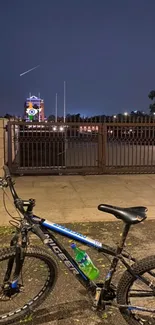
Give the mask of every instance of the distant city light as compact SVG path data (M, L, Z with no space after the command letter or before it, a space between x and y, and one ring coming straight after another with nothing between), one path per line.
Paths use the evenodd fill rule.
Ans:
M64 129L61 125L60 127L60 131L63 131Z

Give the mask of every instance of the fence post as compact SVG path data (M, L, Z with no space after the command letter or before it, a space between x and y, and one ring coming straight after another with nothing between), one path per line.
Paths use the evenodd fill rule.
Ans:
M11 130L12 132L11 128L12 130L11 125L11 121L9 121L8 124L8 166L11 171L12 169L12 134Z
M0 119L0 176L2 176L3 172L3 168L2 170L3 165L7 162L7 155L8 151L7 144L7 134L6 129L5 127L7 123L7 119L1 118Z
M106 172L106 167L107 151L107 124L105 123L103 123L102 128L102 154L103 152L102 157L102 166L104 167L102 167L104 172Z
M106 164L107 148L107 124L105 123L103 123L99 125L98 142L98 165L102 172L106 172Z
M4 161L4 123L3 119L0 119L0 176L2 176L3 171L2 167L3 169Z

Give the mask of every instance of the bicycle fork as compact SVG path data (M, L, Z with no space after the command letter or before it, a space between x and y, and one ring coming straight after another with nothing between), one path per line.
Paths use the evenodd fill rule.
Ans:
M18 283L20 274L21 274L24 261L25 257L25 253L27 245L27 235L28 229L24 227L21 231L21 245L17 242L19 242L19 232L16 233L12 239L10 243L10 247L15 246L16 249L15 256L10 258L8 262L7 269L5 274L3 283L4 283L3 287L5 294L9 295L9 296L15 293L15 292L19 292L19 290L20 288ZM14 272L12 276L12 281L10 281L10 279L12 272L14 264L15 264L15 268Z

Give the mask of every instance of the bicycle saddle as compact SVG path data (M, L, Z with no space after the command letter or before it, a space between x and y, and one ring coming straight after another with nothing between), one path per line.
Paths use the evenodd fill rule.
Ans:
M141 206L125 208L117 207L109 205L104 204L100 204L98 207L99 210L105 212L112 214L117 218L122 220L126 223L131 224L136 224L145 220L147 217L146 212L149 210L145 207Z

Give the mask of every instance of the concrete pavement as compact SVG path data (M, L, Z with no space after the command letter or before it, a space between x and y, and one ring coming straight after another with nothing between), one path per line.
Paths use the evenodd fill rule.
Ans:
M24 199L35 198L36 202L35 213L54 222L60 223L77 222L115 221L115 217L101 212L97 210L98 204L103 203L127 207L130 206L143 205L148 207L148 218L151 219L155 217L155 174L145 175L101 175L79 176L33 176L15 177L16 189L19 196ZM0 191L0 225L7 225L10 218L4 210L2 199L2 191ZM12 204L11 196L8 189L7 190L10 200L6 197L6 202L9 212L15 216L18 216Z

